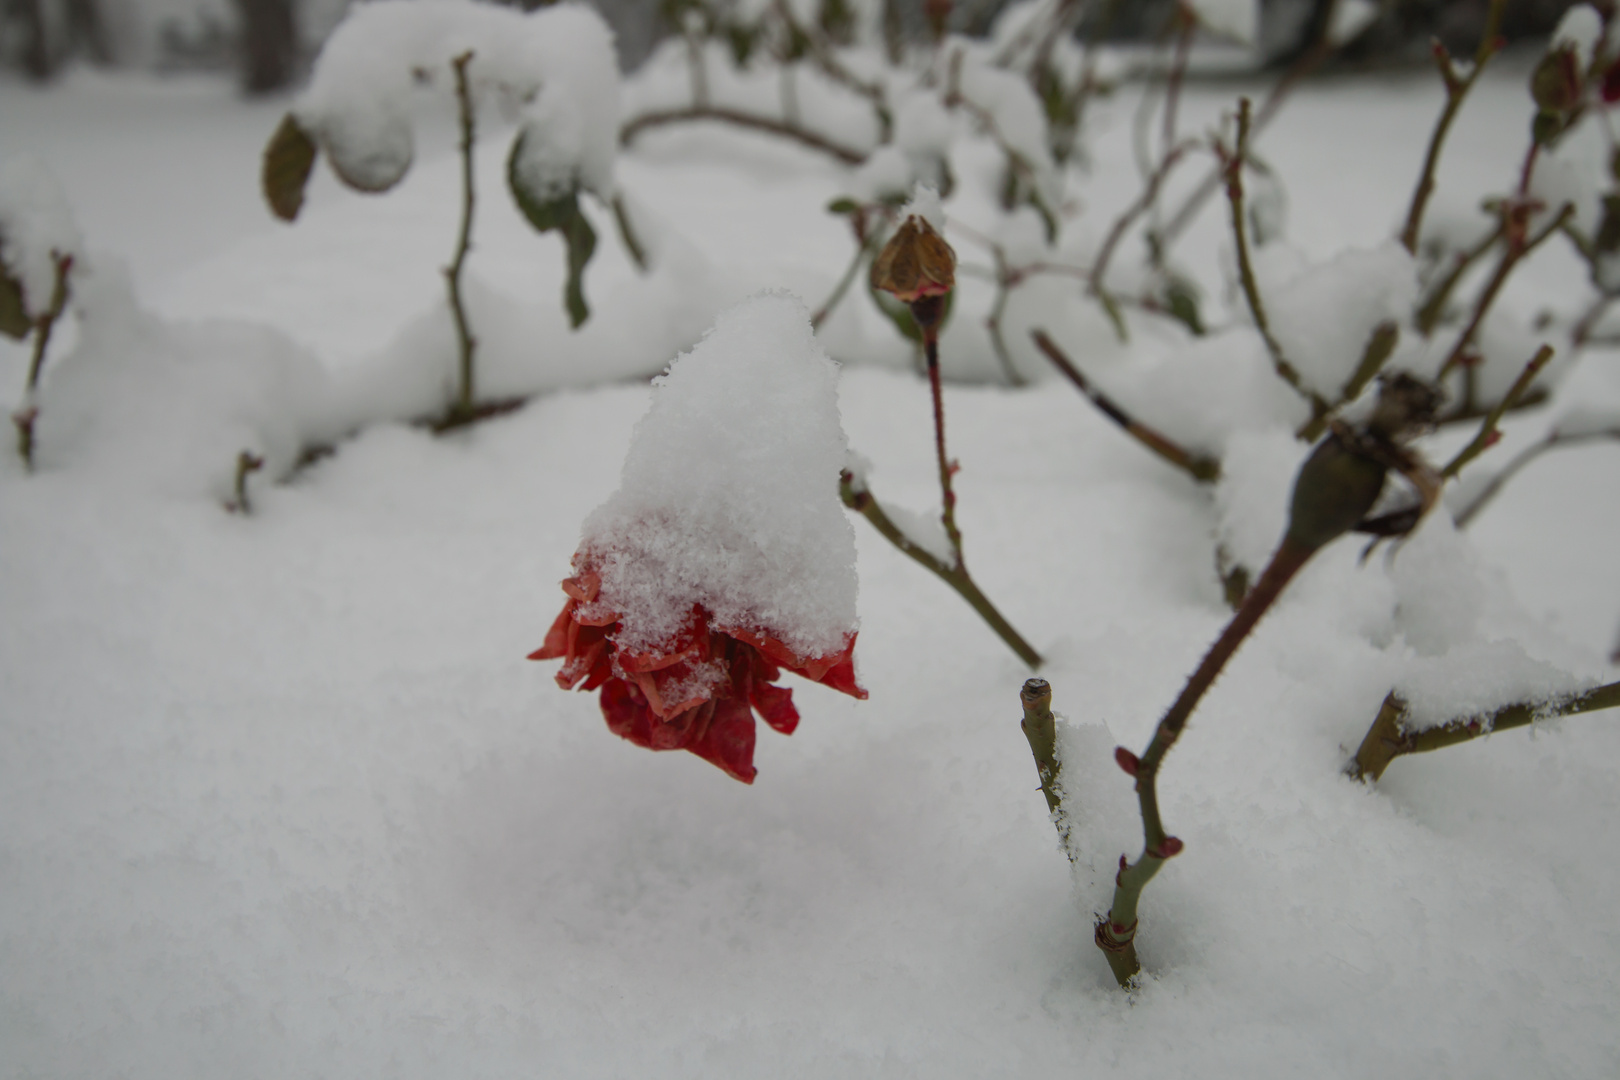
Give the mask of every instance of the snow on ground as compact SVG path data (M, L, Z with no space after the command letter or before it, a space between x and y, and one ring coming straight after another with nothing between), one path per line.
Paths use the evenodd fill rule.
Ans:
M804 721L790 739L762 730L752 788L685 754L649 754L608 734L593 696L558 693L550 665L525 662L555 615L583 518L611 492L650 390L634 382L584 388L593 360L614 377L658 371L741 295L784 286L819 304L851 252L846 231L821 211L843 174L813 157L707 130L651 133L618 163L618 180L664 232L665 278L637 279L607 230L586 282L596 315L577 338L562 330L557 241L528 232L499 188L501 140L485 147L475 272L488 291L493 363L556 363L574 383L509 416L448 437L377 423L286 485L255 484L253 517L222 514L217 490L135 483L105 455L56 461L31 477L0 456L0 1074L11 1076L1228 1076L1612 1076L1620 1067L1620 797L1620 725L1603 713L1395 763L1375 790L1348 783L1338 770L1437 619L1559 645L1598 676L1620 619L1620 447L1560 451L1531 467L1461 540L1435 521L1390 565L1344 541L1311 565L1212 691L1161 777L1166 819L1188 847L1146 891L1140 944L1151 979L1129 1000L1114 987L1043 809L1015 701L1025 670L960 600L857 521L862 702L793 680ZM455 224L447 127L397 192L367 201L317 175L306 218L280 227L256 203L257 154L281 110L236 104L223 86L159 86L80 76L59 92L0 85L0 155L32 151L60 175L96 259L126 258L163 334L221 340L175 319L245 318L341 379L414 347L428 357ZM1138 748L1225 617L1213 568L1214 499L1145 454L1060 383L1019 391L961 383L946 393L967 559L984 589L1047 657L1058 709ZM1439 94L1428 77L1307 87L1262 144L1288 186L1290 238L1311 260L1384 241L1399 217ZM842 424L881 498L918 510L936 500L926 386L907 372L905 349L833 322L825 342L844 361ZM1510 168L1525 113L1520 69L1488 79L1460 121L1443 179L1448 205L1467 207ZM1080 192L1102 223L1133 194L1129 99L1108 106L1095 181ZM1127 809L1092 837L1103 863L1138 843L1125 775L1096 768L1097 798ZM1620 385L1613 354L1595 353L1570 375L1569 396L1596 398ZM1567 297L1580 274L1550 257L1513 310ZM1181 251L1189 265L1217 267L1224 240L1218 211ZM1209 123L1238 87L1193 88L1187 124ZM997 369L959 326L957 374L983 380ZM1418 570L1428 564L1476 599L1451 608ZM0 353L0 394L21 388L22 355ZM1252 490L1277 489L1260 433ZM1531 416L1510 430L1502 455L1540 431ZM1139 345L1146 361L1176 352L1174 336Z

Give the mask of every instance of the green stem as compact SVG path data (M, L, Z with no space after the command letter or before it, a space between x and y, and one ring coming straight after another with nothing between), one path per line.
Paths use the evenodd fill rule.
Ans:
M1492 733L1531 725L1537 721L1620 707L1620 682L1612 682L1561 701L1514 703L1477 717L1461 717L1421 731L1409 731L1406 727L1407 705L1395 692L1388 694L1372 726L1346 772L1355 779L1376 782L1396 757L1433 751L1473 740Z
M636 232L622 194L615 194L612 201L612 207L616 223L627 252L639 271L646 272L649 268L649 261L647 253Z
M474 179L474 111L467 76L467 68L474 55L469 49L452 60L459 111L463 198L460 228L453 262L444 270L457 337L459 361L459 380L458 399L451 411L456 418L472 415L475 393L474 354L477 342L471 331L462 296L461 275L471 244L475 194Z
M1416 318L1417 327L1424 337L1429 337L1438 324L1447 302L1466 272L1496 244L1503 234L1503 228L1500 222L1497 227L1490 232L1473 248L1457 254L1451 269L1432 291L1419 308Z
M1025 682L1020 694L1024 716L1021 727L1036 763L1041 788L1050 813L1056 814L1060 810L1061 801L1057 785L1060 768L1056 750L1056 736L1055 719L1050 709L1052 690L1046 679L1032 678Z
M1219 479L1221 470L1217 460L1189 451L1153 428L1135 419L1091 383L1044 331L1036 330L1032 335L1036 345L1094 406L1129 435L1159 457L1190 475L1200 483L1211 483Z
M1038 669L1043 659L1013 628L981 591L961 563L948 564L915 543L889 518L873 495L863 487L857 488L852 475L846 471L840 476L840 496L846 506L864 516L880 534L902 552L937 576L961 595L1000 638L1032 669Z

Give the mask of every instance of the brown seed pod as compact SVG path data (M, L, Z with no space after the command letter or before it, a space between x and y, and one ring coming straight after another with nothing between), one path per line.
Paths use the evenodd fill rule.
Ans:
M911 303L926 296L943 296L954 288L955 255L953 250L925 219L917 215L910 215L873 261L871 276L872 288L891 293L902 302Z

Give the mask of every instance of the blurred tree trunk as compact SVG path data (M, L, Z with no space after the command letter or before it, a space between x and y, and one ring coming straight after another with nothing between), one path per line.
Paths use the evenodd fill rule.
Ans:
M234 0L241 16L240 48L244 89L251 94L269 93L284 88L293 79L298 59L298 37L293 0Z

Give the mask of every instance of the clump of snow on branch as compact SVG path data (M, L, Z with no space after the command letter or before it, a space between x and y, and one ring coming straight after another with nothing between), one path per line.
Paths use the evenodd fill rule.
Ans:
M665 644L685 625L695 603L708 609L715 624L768 633L802 655L824 655L843 648L856 623L855 535L838 498L836 483L849 453L838 415L836 367L816 342L803 304L784 294L758 296L722 314L708 335L655 382L654 402L635 430L618 491L584 522L582 548L592 553L602 578L601 603L621 616L620 646L632 650Z
M1444 515L1436 514L1400 550L1389 571L1397 596L1396 626L1405 652L1394 687L1409 705L1408 726L1419 731L1460 717L1477 716L1518 701L1548 701L1587 689L1602 680L1606 670L1600 659L1574 646L1520 606L1501 572L1485 568L1477 552Z
M525 140L527 153L520 165L537 190L565 190L574 182L601 195L610 195L619 116L619 82L611 32L596 12L580 4L563 4L525 14L511 8L456 0L378 0L354 7L323 48L307 91L295 107L300 123L320 136L341 176L360 188L383 189L398 181L410 165L414 142L404 104L414 84L425 79L449 87L453 59L471 52L468 74L472 91L479 100L492 100L516 115L538 136Z
M21 286L25 311L35 319L49 310L55 288L57 258L68 257L83 263L83 242L73 214L54 176L41 161L23 155L0 165L0 265Z
M316 358L270 327L234 321L169 322L140 309L121 266L113 261L80 282L80 336L73 350L53 365L42 394L40 462L44 465L94 469L133 491L225 498L231 493L237 456L242 450L262 459L268 477L288 474L307 446L332 440L341 433L331 418L332 400L328 374Z
M1348 250L1307 271L1266 299L1272 329L1286 356L1310 388L1332 402L1358 367L1374 328L1384 321L1402 322L1418 300L1418 285L1415 265L1409 253L1392 240L1371 250Z
M1056 714L1056 751L1060 768L1057 785L1062 800L1057 823L1066 853L1069 857L1077 900L1093 918L1105 916L1110 908L1119 855L1141 843L1134 782L1116 765L1114 753L1119 742L1106 723L1095 720L1078 721Z

